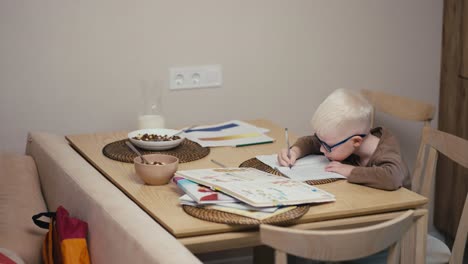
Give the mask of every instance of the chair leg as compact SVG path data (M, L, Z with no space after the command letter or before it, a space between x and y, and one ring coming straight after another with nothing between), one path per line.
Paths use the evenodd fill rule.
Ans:
M401 252L400 262L398 263L407 264L415 264L415 255L416 245L415 247L416 239L416 228L414 224L413 224L411 228L404 234L400 244Z
M415 257L415 263L419 264L423 264L426 263L427 245L427 241L428 219L428 211L426 210L424 214L416 218L416 226Z
M392 264L396 264L400 263L400 257L401 243L397 242L389 247L388 250L387 263Z

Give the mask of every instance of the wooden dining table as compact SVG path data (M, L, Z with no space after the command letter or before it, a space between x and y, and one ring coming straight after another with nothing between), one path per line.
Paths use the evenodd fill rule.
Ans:
M261 245L257 226L223 224L206 221L191 216L184 211L179 203L179 198L184 193L172 182L162 186L154 186L146 185L136 174L132 163L121 162L109 158L103 155L103 149L107 144L127 138L128 131L67 135L66 139L70 142L71 146L118 188L137 204L157 222L194 253L202 253L247 247L253 247ZM413 227L402 242L402 263L424 263L427 231L428 214L424 206L427 202L427 198L402 187L395 191L386 191L349 183L345 179L335 182L315 186L335 195L336 202L313 205L306 214L290 223L290 228L305 229L316 229L339 228L365 225L393 218L406 209L415 209L415 214ZM248 122L256 126L268 129L267 135L275 139L273 143L240 147L221 147L211 148L209 155L195 161L179 164L179 170L206 168L214 168L219 166L210 161L213 159L229 167L238 167L241 163L258 155L274 154L286 146L284 128L268 120L249 120ZM296 135L290 132L291 143L295 141Z

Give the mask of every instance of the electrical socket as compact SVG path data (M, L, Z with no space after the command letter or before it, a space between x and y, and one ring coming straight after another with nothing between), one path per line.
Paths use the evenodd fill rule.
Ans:
M222 74L221 65L203 65L201 66L195 66L185 67L171 68L169 69L170 81L170 89L174 90L183 89L203 88L214 87L221 87L222 83Z

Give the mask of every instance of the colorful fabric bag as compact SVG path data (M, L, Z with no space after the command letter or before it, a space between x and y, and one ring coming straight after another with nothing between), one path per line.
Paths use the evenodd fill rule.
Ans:
M86 239L88 227L87 223L76 218L70 217L68 211L60 205L55 212L46 212L35 215L32 218L35 224L40 227L49 230L46 235L43 245L42 254L44 264L90 264L90 262ZM44 216L51 218L50 223L38 219Z

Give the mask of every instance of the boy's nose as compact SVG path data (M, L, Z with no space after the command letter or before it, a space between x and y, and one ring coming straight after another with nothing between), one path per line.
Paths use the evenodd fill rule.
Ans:
M321 153L326 154L326 152L323 146L321 145L319 150L320 150Z

